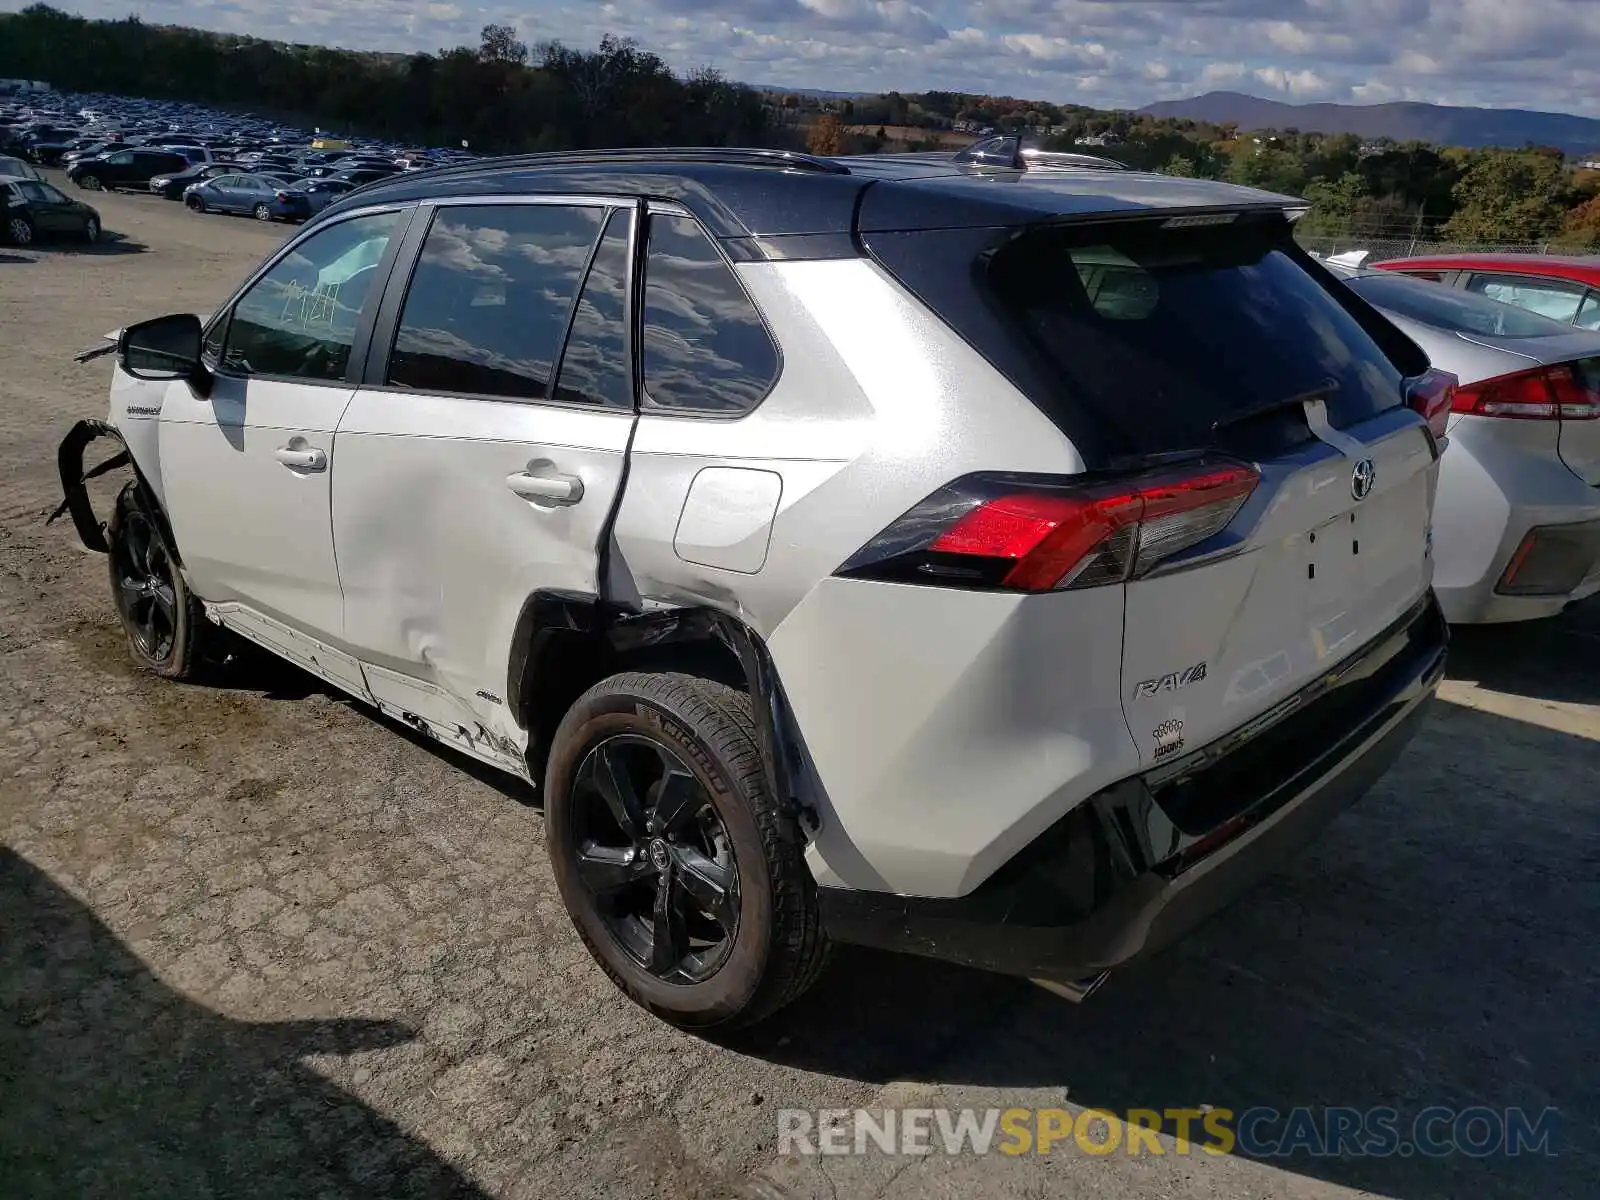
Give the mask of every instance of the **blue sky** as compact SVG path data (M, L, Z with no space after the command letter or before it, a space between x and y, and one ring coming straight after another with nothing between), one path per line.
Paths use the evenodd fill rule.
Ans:
M1403 99L1600 114L1600 0L974 0L633 0L621 4L531 0L518 5L467 0L342 0L337 4L234 0L54 0L87 16L123 16L135 10L147 20L359 48L415 51L476 42L478 30L489 21L514 25L528 42L550 39L591 46L605 33L632 36L680 69L713 65L734 79L791 86L864 91L948 88L1107 106L1132 106L1213 89L1236 90L1287 101L1331 100L1364 103Z

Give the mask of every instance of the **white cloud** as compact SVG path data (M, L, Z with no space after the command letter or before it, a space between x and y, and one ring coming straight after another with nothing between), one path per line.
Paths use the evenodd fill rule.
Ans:
M591 46L605 33L632 36L682 69L709 64L748 81L848 90L947 88L1130 107L1214 88L1230 88L1290 101L1327 99L1374 103L1394 97L1600 114L1593 64L1600 55L1600 4L1595 0L635 0L631 3L534 0L513 8L503 0L436 0L416 6L403 0L344 0L337 6L282 5L272 0L78 0L75 6L87 16L122 17L132 8L148 20L365 48L427 50L474 41L486 22L510 23L530 43L550 38ZM20 8L26 0L0 0L0 7Z

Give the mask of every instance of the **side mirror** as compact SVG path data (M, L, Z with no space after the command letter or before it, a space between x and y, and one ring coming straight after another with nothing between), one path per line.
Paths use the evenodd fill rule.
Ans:
M186 379L202 385L210 380L201 362L202 340L202 323L194 314L175 314L131 325L121 333L118 344L119 363L126 372L136 378L153 381Z

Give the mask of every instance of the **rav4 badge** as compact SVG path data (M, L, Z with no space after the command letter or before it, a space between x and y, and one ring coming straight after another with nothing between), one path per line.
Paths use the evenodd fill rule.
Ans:
M1142 681L1137 684L1134 693L1135 699L1146 699L1165 692L1175 691L1206 678L1207 670L1206 663L1200 662L1180 672L1174 672L1155 678Z

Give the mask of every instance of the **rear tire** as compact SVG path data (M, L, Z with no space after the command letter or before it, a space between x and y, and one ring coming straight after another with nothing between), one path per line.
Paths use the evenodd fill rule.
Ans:
M35 239L35 232L32 224L27 218L20 216L12 216L6 223L6 239L16 246L22 247L31 246Z
M828 949L800 828L770 793L748 696L724 685L679 673L623 673L602 681L574 702L554 737L545 778L547 844L559 888L576 930L600 966L629 998L669 1023L691 1030L727 1030L760 1022L798 997L819 977ZM656 762L666 763L664 774L652 775Z
M270 207L264 203L258 203L253 210L253 216L260 221L266 222L272 220L272 215Z
M115 605L136 664L164 678L186 680L198 677L210 664L217 631L204 614L200 601L188 590L162 526L138 495L139 484L135 481L126 485L117 497L107 528L109 576Z

